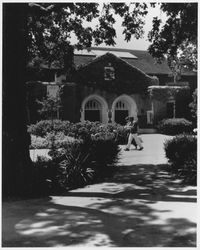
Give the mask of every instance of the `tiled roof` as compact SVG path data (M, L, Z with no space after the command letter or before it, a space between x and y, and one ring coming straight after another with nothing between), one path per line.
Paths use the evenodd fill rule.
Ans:
M112 51L121 52L126 52L132 54L133 56L137 58L121 58L125 61L131 65L146 73L146 74L153 75L166 74L168 75L172 73L170 69L167 64L167 61L163 61L161 64L157 63L155 59L147 52L149 51L137 50L122 49L116 48L109 48L95 47L91 47L90 50L95 50L108 52L112 53ZM86 65L94 60L96 57L94 53L90 53L90 55L79 55L75 54L74 57L74 62L76 67ZM62 66L60 62L56 61L54 62L53 62L50 68L52 70L58 70L62 68ZM184 75L195 75L198 73L196 72L185 70L183 70L182 73ZM43 60L40 64L39 68L44 69L49 69L48 65ZM28 63L28 67L33 68L35 67L33 61Z
M138 58L133 59L129 58L123 58L126 62L139 69L143 71L147 74L170 74L171 72L165 60L162 64L156 63L155 59L146 51L136 50L121 49L111 48L99 48L92 47L91 50L101 50L107 52L108 50L111 54L113 52L111 51L127 52L137 57ZM76 54L74 57L74 61L76 66L85 65L87 64L96 58L95 56L79 55Z

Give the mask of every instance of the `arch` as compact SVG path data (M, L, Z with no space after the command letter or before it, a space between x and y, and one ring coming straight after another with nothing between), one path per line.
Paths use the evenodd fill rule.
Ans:
M138 111L136 103L133 98L127 95L124 94L118 97L113 101L112 108L112 122L115 122L115 111L118 110L127 110L127 115L129 116L133 116L136 120L137 118L137 113Z
M98 95L92 94L94 95L91 95L85 98L82 103L81 108L81 122L84 122L85 120L85 109L86 111L85 107L88 102L92 101L97 102L95 107L97 108L98 106L100 109L100 122L105 123L109 122L108 121L108 105L104 98Z

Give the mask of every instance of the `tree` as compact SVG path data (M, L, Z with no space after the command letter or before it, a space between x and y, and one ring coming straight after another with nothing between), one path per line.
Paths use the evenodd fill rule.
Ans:
M61 103L59 95L55 97L53 96L48 96L41 101L37 100L38 104L40 104L41 108L40 107L39 113L47 119L50 117L50 118L53 124L53 120L56 118L54 117L58 118L59 110L61 106Z
M162 21L158 17L154 17L153 22L153 26L152 30L148 34L149 41L152 43L149 47L149 53L154 57L161 61L167 56L170 65L175 74L175 78L180 72L183 67L188 67L196 69L197 63L197 32L198 14L198 10L197 3L162 3L160 7L163 12L167 15L167 19L166 23L162 27Z
M2 179L3 185L2 190L3 196L11 196L15 194L20 195L25 195L32 192L32 185L30 179L32 175L32 165L29 154L29 150L30 138L27 132L26 125L26 116L25 79L26 57L27 40L26 37L27 30L26 29L26 16L24 15L27 11L27 4L3 4L3 103L2 112L3 116L2 125Z
M174 77L174 81L175 83L179 80L181 79L181 75L184 69L197 71L197 49L196 45L187 42L183 42L180 47L177 51L177 55L173 55L173 56L168 55L167 60L168 60L168 64L172 71Z
M98 45L104 42L108 45L115 45L116 32L114 27L116 16L120 16L122 19L123 34L126 41L130 41L132 34L137 38L141 38L144 32L143 30L144 18L147 13L147 5L139 3L129 5L122 3L99 4L97 3L65 3L53 4L45 3L43 4L32 4L33 11L29 14L28 20L29 38L29 54L31 58L41 59L46 61L50 68L53 63L58 63L60 68L61 65L65 71L65 72L73 66L73 48L80 49L84 47L91 47L92 43ZM72 33L74 34L78 42L71 47L70 40ZM91 25L91 21L95 22L96 26L92 28Z
M55 154L56 154L55 140L56 134L54 129L55 119L56 118L58 119L59 114L59 110L61 107L61 103L60 96L58 93L56 97L52 96L48 96L41 101L37 101L41 106L39 113L47 119L50 117L51 121L51 135L50 139L51 143L51 156Z
M116 36L115 30L113 26L115 22L115 13L123 18L122 25L124 29L125 40L129 41L133 34L137 39L143 35L143 30L144 18L147 13L147 5L138 3L129 5L118 3L103 4L102 10L98 10L98 3L59 3L55 4L44 3L38 4L16 3L4 3L3 6L3 108L3 122L2 126L3 132L3 150L2 154L3 158L3 168L2 172L3 182L3 196L20 195L29 195L34 191L36 179L29 178L33 175L33 167L30 159L29 152L30 137L27 132L26 125L26 99L25 82L29 79L26 79L26 65L29 60L38 57L47 61L49 66L55 61L62 60L64 69L69 70L73 64L72 56L73 54L73 48L70 43L70 35L73 31L78 39L76 47L91 46L93 38L96 45L100 44L104 42L108 45L115 45L114 40ZM90 27L83 27L83 20L90 22L96 17L99 22L93 31Z

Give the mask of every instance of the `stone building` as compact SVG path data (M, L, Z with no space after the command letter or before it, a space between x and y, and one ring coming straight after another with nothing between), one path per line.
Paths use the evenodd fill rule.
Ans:
M44 62L37 67L29 64L29 77L32 80L27 83L28 93L27 97L29 122L33 123L41 119L37 112L38 106L36 99L40 99L48 95L61 98L61 107L57 113L57 118L74 122L89 120L92 121L99 121L103 123L117 123L124 124L126 115L137 117L141 128L153 127L158 121L164 118L175 117L188 117L188 104L191 100L191 95L197 85L197 76L195 72L183 72L181 81L175 84L173 82L173 75L166 62L159 64L145 51L121 49L92 48L89 50L75 51L74 56L74 61L75 69L70 75L62 72L62 66L55 62L49 69Z

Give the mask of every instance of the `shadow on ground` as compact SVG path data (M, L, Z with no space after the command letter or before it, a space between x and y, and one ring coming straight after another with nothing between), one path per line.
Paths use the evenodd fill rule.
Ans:
M187 215L192 212L195 218L196 189L183 186L178 182L171 178L166 170L167 165L134 165L132 166L123 166L119 167L113 178L106 180L104 184L98 184L70 192L65 196L48 199L41 199L25 201L9 202L3 204L3 247L48 247L71 246L106 246L129 247L196 247L196 224L194 219Z

